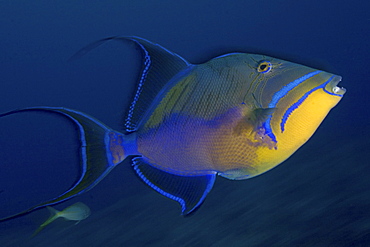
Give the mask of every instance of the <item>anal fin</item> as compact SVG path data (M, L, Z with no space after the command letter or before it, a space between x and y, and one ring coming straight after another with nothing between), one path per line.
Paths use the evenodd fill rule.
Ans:
M217 174L190 176L184 176L172 174L158 169L145 162L142 157L137 157L133 159L133 167L138 176L150 187L161 194L179 203L182 209L182 215L188 215L196 210L204 202L205 198L213 186Z

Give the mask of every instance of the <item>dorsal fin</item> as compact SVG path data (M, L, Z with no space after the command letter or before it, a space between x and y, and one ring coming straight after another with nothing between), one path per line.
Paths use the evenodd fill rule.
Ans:
M82 56L104 43L111 40L119 41L123 42L132 41L141 49L143 56L143 63L137 85L137 89L127 114L127 118L125 122L126 131L131 132L136 131L141 120L144 114L163 87L178 73L190 65L189 63L177 54L173 53L161 46L141 38L132 36L133 37L111 37L100 40L88 45L77 52L70 60L73 60Z
M187 67L189 63L181 57L176 54L171 52L159 45L137 37L124 37L121 39L132 40L142 49L144 60L139 81L138 80L137 89L129 109L125 125L127 131L133 131L137 130L138 125L145 112L162 89L174 76Z

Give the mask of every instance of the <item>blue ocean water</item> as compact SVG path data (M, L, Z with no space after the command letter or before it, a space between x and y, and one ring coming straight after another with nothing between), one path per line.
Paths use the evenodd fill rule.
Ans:
M331 1L327 0L223 1L217 0L179 1L101 1L97 0L83 1L33 1L9 0L0 2L0 22L1 40L0 112L30 106L63 106L83 111L99 119L114 129L122 130L125 111L128 107L140 64L139 51L133 46L111 42L93 51L77 61L67 62L68 58L83 46L101 38L118 35L136 35L160 44L193 63L202 63L213 57L235 51L265 54L328 71L343 76L341 85L348 90L340 103L333 109L310 141L285 162L267 173L249 180L235 181L218 178L213 189L200 209L191 217L181 217L179 205L153 191L139 181L127 163L120 165L91 191L54 207L59 210L81 200L91 208L91 216L77 224L59 219L52 223L35 237L31 238L33 231L50 216L46 208L0 224L0 246L245 246L370 246L370 219L368 211L370 206L369 129L370 118L368 113L370 85L367 74L370 30L369 4L365 1ZM51 115L25 113L0 119L0 217L5 216L55 196L66 190L77 177L78 147L75 127L63 118Z

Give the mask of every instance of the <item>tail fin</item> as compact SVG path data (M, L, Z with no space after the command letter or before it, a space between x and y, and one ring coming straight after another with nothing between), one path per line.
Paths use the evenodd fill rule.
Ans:
M32 237L34 237L42 230L48 225L58 218L60 217L59 212L59 211L51 207L47 207L50 212L50 216L44 223L40 225L38 229L33 233Z
M60 114L73 121L78 128L79 132L79 138L81 143L80 152L80 159L81 173L79 179L72 187L62 194L55 198L32 207L19 213L0 219L0 222L28 213L36 209L47 206L56 204L67 200L75 196L85 192L91 189L99 182L118 164L123 161L126 156L123 149L124 141L123 134L114 131L92 117L84 113L69 109L60 107L31 107L12 111L0 115L2 117L21 112L36 111L42 111Z

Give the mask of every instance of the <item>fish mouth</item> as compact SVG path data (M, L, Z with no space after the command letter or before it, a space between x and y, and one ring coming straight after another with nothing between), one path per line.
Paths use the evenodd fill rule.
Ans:
M346 89L338 86L339 82L343 79L342 78L341 76L336 76L335 74L331 80L325 87L325 88L327 91L336 95L344 95L346 91Z

